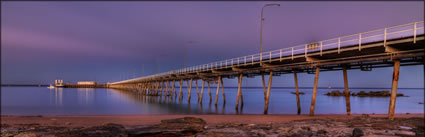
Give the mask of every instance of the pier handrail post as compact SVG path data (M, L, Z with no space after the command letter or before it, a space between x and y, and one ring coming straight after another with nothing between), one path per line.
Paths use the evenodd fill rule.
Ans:
M269 63L271 63L272 57L272 52L270 50L269 54L270 52L269 57Z
M294 60L294 47L290 48L292 49L292 54L291 57L292 55L292 60Z
M386 43L387 35L387 28L385 28L384 31L384 47L386 47Z
M362 38L361 40L362 36L362 33L359 33L359 51L361 51L361 44Z
M233 68L233 59L231 59L231 65Z
M417 22L415 22L414 25L414 30L413 28L414 31L414 35L413 42L415 45L416 41L416 35L417 31L416 33L417 26Z
M245 55L244 57L244 63L246 66L246 64L247 59Z
M320 56L322 56L322 54L323 46L322 41L320 41Z
M254 55L252 55L252 66L254 63Z
M340 54L340 39L342 38L338 37L338 54Z
M280 49L280 63L282 60L282 49Z

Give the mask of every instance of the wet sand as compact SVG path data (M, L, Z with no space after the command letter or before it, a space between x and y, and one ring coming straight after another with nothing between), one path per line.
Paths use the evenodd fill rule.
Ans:
M90 126L94 126L103 125L109 123L114 123L123 125L127 126L144 125L150 125L159 124L162 120L186 117L194 117L203 119L208 124L236 123L249 124L260 124L279 123L283 123L292 121L297 120L320 119L329 119L348 120L362 115L357 114L349 116L345 115L338 114L332 115L328 114L326 115L318 115L314 116L304 115L105 115L83 116L1 116L1 124L15 125L18 124L37 124L47 126L61 126L65 127ZM424 114L396 114L395 118L406 118L417 117L424 118ZM387 117L387 114L379 114L375 115L367 115L373 117Z

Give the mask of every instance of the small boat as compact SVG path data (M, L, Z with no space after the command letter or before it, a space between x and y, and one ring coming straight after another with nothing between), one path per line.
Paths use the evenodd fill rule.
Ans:
M46 88L52 89L56 87L52 85L51 85L48 87Z
M328 89L331 89L333 87L329 86L328 85Z

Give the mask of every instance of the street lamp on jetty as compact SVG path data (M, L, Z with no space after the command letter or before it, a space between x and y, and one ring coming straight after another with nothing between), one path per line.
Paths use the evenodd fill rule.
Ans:
M260 65L262 65L262 58L263 50L262 52L263 44L263 25L264 17L263 19L264 8L268 6L280 6L280 4L266 4L262 7L261 14L261 24L260 39Z

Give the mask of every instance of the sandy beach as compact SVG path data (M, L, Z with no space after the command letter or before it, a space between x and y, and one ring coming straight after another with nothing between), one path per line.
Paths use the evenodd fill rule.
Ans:
M139 125L148 125L159 124L162 120L186 117L193 117L200 118L204 120L209 124L232 123L256 124L277 123L281 123L288 122L296 120L319 119L335 119L348 120L361 115L357 114L349 116L345 115L317 115L313 116L305 115L104 115L82 116L1 116L1 123L13 125L14 124L26 124L37 123L41 125L60 126L70 127L77 126L91 126L102 125L108 123L113 123L130 126ZM397 118L424 117L424 114L399 114L395 116ZM384 114L378 114L376 115L367 115L373 117L388 117Z
M2 136L38 136L77 137L92 136L97 137L112 136L110 137L120 136L124 137L141 136L220 136L279 136L348 136L362 136L366 135L371 136L424 136L424 114L397 114L394 120L388 120L387 115L381 114L376 115L318 115L314 116L302 115L122 115L68 116L1 116L1 132Z

